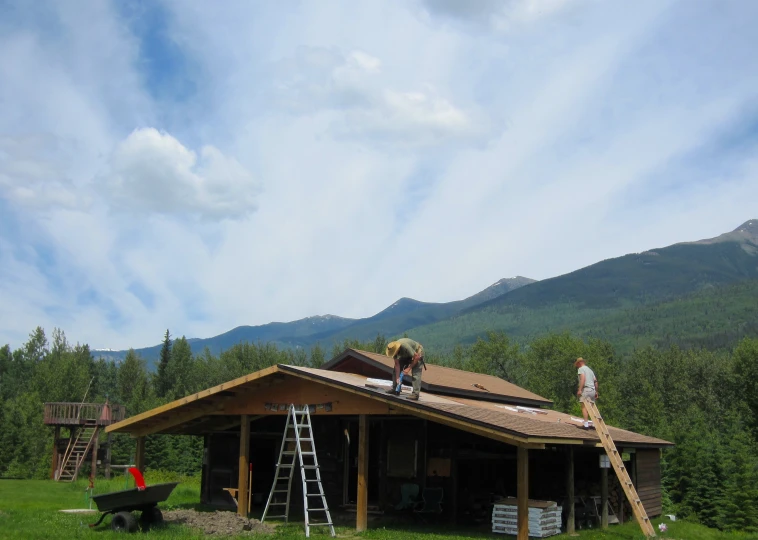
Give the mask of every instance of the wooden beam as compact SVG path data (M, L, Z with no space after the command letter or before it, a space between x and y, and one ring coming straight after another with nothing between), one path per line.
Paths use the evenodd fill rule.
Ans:
M112 434L108 433L107 436L107 442L105 460L105 479L110 481L111 475L111 460L112 438Z
M608 468L601 468L601 529L608 529Z
M139 471L144 473L145 463L145 436L136 438L136 443L135 466Z
M529 483L529 472L528 449L519 445L517 449L517 540L528 540L529 536L529 510L528 505Z
M276 365L238 378L233 380L202 391L134 416L117 423L112 424L106 428L106 432L131 432L134 430L129 428L136 424L153 417L190 403L218 394L227 390L233 389L276 373L280 370Z
M248 415L241 415L240 422L239 470L238 475L238 516L247 517L248 501L248 485L249 453L250 431L250 424Z
M58 441L60 437L60 426L55 426L54 433L53 448L51 469L50 478L54 480L56 472L58 468L58 461L59 457L58 452Z
M356 529L357 533L367 530L368 504L368 492L367 485L368 473L369 431L367 415L363 414L359 416L358 480L357 485Z
M99 432L100 428L97 428L94 437L93 444L91 450L92 453L91 458L91 470L90 477L93 482L96 478L97 464L97 456L99 448Z
M169 416L163 420L137 428L132 433L132 437L140 437L158 433L175 427L210 414L222 408L224 404L217 402L212 402L208 404L198 404L176 413Z
M567 529L568 534L575 534L575 498L574 465L574 452L573 447L567 447L567 502L568 506Z

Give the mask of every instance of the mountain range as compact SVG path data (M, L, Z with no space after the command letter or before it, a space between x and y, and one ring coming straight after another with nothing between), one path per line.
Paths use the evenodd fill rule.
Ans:
M520 276L501 280L469 298L448 303L428 303L402 297L382 311L368 318L352 319L332 315L314 316L290 322L275 322L258 326L240 326L215 337L189 340L193 352L202 352L207 346L214 355L240 342L272 342L281 347L309 347L317 343L327 347L348 339L371 340L380 334L389 338L408 333L431 349L448 350L457 344L471 343L491 330L504 331L514 339L524 341L547 332L570 331L585 336L603 337L622 349L651 344L709 345L732 340L758 331L758 258L758 220L753 219L716 238L681 243L606 260L558 277L538 281ZM136 350L151 363L158 357L160 345ZM94 351L103 357L122 358L127 351ZM721 310L708 317L708 307Z

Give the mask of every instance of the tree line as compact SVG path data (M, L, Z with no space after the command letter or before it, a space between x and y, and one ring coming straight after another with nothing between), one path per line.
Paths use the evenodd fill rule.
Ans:
M609 424L674 442L676 446L663 452L664 503L667 510L705 525L726 530L758 531L758 339L745 338L731 349L716 350L649 347L620 355L608 341L563 333L542 335L525 344L513 341L505 333L492 333L468 346L458 346L445 355L428 351L428 362L498 376L554 401L554 409L577 415L575 358L582 356L599 377L601 394L598 404ZM125 405L130 416L206 388L279 363L318 367L349 347L383 353L388 341L382 336L367 342L346 340L327 351L318 344L307 350L284 350L267 343L241 343L215 356L208 349L194 355L186 338L173 339L166 330L156 372L149 371L145 360L131 349L121 362L95 357L86 344L71 344L61 330L54 330L50 340L38 327L16 351L5 345L0 351L0 477L48 478L52 454L52 429L43 425L43 402L81 401L87 391L87 402L109 402ZM199 437L155 436L146 438L146 468L198 475L201 468L202 442ZM112 458L115 464L133 463L134 442L125 435L113 435Z

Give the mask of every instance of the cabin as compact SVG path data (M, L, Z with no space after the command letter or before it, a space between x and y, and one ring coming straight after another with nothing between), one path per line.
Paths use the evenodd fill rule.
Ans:
M412 401L384 392L389 387L394 364L390 357L351 348L318 369L278 364L107 426L106 432L128 433L137 439L137 468L144 468L144 437L157 433L204 437L201 502L220 508L234 509L246 516L248 505L261 513L270 492L290 403L310 407L315 443L329 509L356 513L356 529L365 530L369 513L377 517L401 514L404 495L432 490L442 494L443 513L434 518L461 526L490 524L493 502L512 497L520 503L519 522L526 524L527 500L556 501L564 507L563 526L573 530L576 521L590 519L599 499L610 501L611 511L622 521L632 516L615 475L600 465L604 450L595 431L582 428L582 420L550 409L551 401L496 377L429 364L423 374L420 401ZM673 443L612 427L608 427L650 518L661 513L661 450ZM237 500L230 495L230 487L239 490ZM301 499L293 492L292 504L296 507Z

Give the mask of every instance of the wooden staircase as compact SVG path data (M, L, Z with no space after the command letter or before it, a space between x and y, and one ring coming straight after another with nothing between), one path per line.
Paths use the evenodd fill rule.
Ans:
M99 434L100 427L96 420L87 420L82 427L76 430L76 437L72 435L58 471L56 471L55 479L58 481L71 482L76 480L81 466L84 462L87 455L93 447L94 440L95 442Z
M615 471L619 481L631 506L636 519L646 537L654 537L656 536L653 526L648 517L619 453L604 421L595 403L585 399L583 402L586 407L603 446Z

